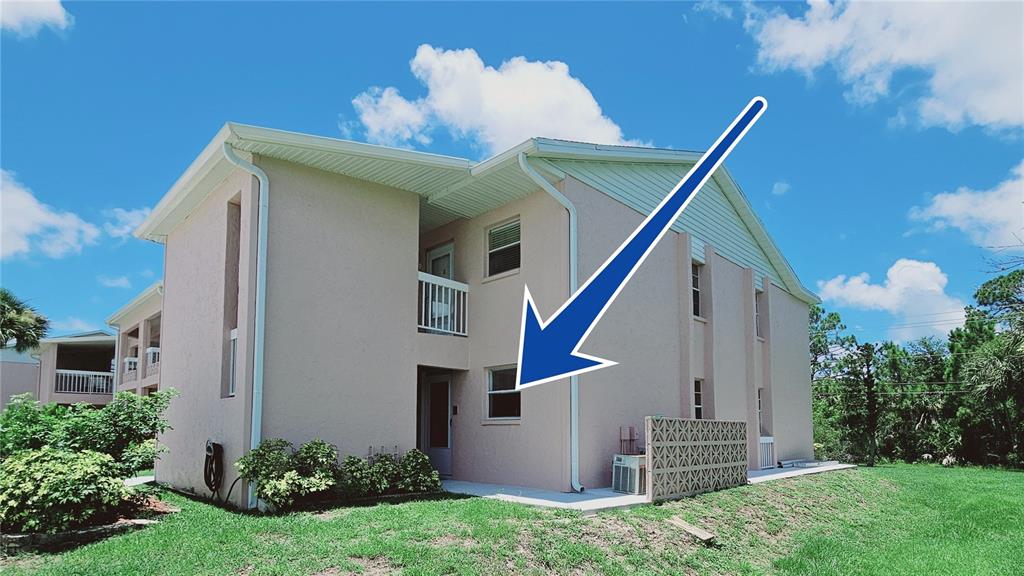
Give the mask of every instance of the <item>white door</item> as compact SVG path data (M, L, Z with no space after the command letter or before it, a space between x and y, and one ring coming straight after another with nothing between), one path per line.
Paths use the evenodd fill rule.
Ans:
M427 251L426 257L428 273L430 274L448 279L453 279L452 270L454 246L452 242Z
M427 381L425 393L425 414L426 418L425 435L428 456L435 469L443 476L450 476L452 472L452 449L451 444L452 434L451 381L448 375L433 377Z

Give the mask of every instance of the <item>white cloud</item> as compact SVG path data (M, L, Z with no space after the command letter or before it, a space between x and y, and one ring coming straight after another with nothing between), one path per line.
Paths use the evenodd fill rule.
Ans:
M126 275L114 276L99 275L97 278L98 283L103 287L116 288L131 288L131 283L129 279Z
M791 186L788 182L782 181L778 181L773 184L771 191L772 195L780 196L784 195L790 191Z
M946 192L933 196L925 207L912 207L909 215L912 220L930 223L932 230L955 228L967 234L976 245L992 249L1012 247L1021 247L1024 242L1024 160L1013 168L1010 177L989 190L977 191L962 186L955 192Z
M65 30L73 24L73 18L63 7L59 0L0 0L0 28L14 33L22 37L28 37L35 36L42 27L46 26L59 30Z
M713 19L731 19L733 16L733 8L726 3L718 0L702 0L694 4L692 10L695 12L705 12L712 16Z
M759 44L758 62L768 71L794 69L810 75L819 68L831 64L848 87L847 98L856 103L869 103L888 95L894 74L905 71L922 72L928 77L923 93L911 104L916 117L924 126L940 126L955 130L970 124L996 129L1016 128L1024 124L1024 51L1021 39L1024 34L1024 3L1018 2L836 2L812 0L802 16L791 17L780 9L766 10L748 3L745 26Z
M128 210L120 208L115 208L104 213L111 220L103 224L105 232L112 237L121 239L128 238L137 227L147 218L150 213L151 209L147 207Z
M71 333L84 332L98 330L99 328L94 324L77 317L72 316L62 320L53 321L52 326L57 332Z
M624 138L621 128L603 113L590 90L578 79L570 75L569 66L559 61L530 61L522 57L515 57L502 63L498 68L486 65L474 49L444 50L424 44L419 47L410 65L413 74L427 89L426 95L414 100L405 99L395 87L374 87L358 95L352 102L365 129L369 141L391 145L428 144L431 140L430 132L439 127L447 128L454 137L469 139L489 153L501 151L534 136L581 140L607 144L639 144Z
M889 329L889 337L900 342L927 335L945 336L949 330L964 325L964 302L944 293L949 279L935 263L909 259L899 259L888 269L885 281L881 283L871 283L867 272L853 276L839 275L827 281L818 281L818 294L824 301L856 309L886 311L894 317L895 322Z
M87 222L72 212L62 212L40 202L29 189L16 180L15 174L6 170L0 170L0 222L2 229L0 233L0 259L37 250L49 257L56 258L79 253L84 245L95 244L101 231L94 225Z

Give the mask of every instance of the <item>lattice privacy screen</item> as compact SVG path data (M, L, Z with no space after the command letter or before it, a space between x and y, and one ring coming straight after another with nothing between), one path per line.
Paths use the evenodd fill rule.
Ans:
M656 417L647 416L646 420L647 458L647 493L652 500L663 500L745 484L747 479L746 423L741 421L700 420Z

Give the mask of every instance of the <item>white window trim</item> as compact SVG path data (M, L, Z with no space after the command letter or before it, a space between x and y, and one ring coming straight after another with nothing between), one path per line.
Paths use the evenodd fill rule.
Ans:
M703 310L704 302L701 296L701 280L703 276L703 265L695 261L691 261L691 304L693 304L694 295L696 296L697 312L699 313L693 315L695 318L704 319Z
M704 419L704 402L703 402L705 393L704 386L704 379L694 379L693 398L693 411L695 419ZM697 413L698 408L701 410L701 414L698 418ZM699 394L700 401L698 404L698 395Z
M498 278L513 274L521 269L522 249L522 224L520 216L518 215L488 227L485 232L485 279L490 278ZM493 274L490 274L490 257L493 252L506 249L512 246L520 246L520 265L521 266ZM520 232L520 236L519 240L496 249L492 249L490 245L490 237L492 232L501 228L519 223Z
M522 396L520 390L507 390L495 391L491 389L493 384L493 372L511 369L518 369L516 364L496 366L486 368L486 393L484 396L484 405L485 423L506 422L519 422L522 418ZM520 394L520 416L490 416L490 399L492 395L511 394L514 393Z

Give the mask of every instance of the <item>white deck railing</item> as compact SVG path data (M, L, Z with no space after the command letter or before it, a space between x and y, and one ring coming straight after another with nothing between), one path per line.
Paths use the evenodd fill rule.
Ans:
M113 372L105 372L72 370L56 369L54 389L56 393L87 394L113 394Z
M776 464L774 449L774 438L769 436L761 436L759 442L759 459L760 469L765 469L774 468Z
M130 382L138 379L138 357L127 357L123 359L124 366L124 370L121 382Z
M467 336L468 316L468 285L444 278L420 272L418 284L418 327L424 330L461 336Z

